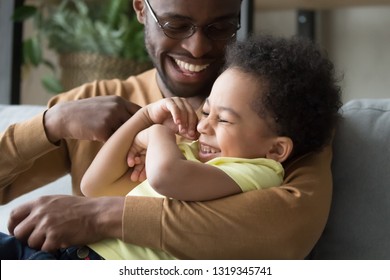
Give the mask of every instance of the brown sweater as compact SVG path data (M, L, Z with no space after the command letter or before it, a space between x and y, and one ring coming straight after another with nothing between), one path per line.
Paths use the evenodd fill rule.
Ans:
M167 199L143 197L127 197L123 215L123 241L164 250L180 259L302 259L308 254L321 234L327 219L331 200L332 184L330 167L331 157L331 149L328 145L322 152L305 156L289 164L286 168L284 186L249 192L209 202L185 202ZM49 142L44 131L43 113L27 121L11 126L1 134L0 147L0 198L2 205L25 193L48 183L68 173L72 175L72 187L75 194L80 195L80 180L101 146L98 142L67 140L56 146ZM125 81L113 80L90 83L55 97L49 101L49 107L60 102L104 95L116 94L142 106L163 98L156 82L156 70L151 70L138 76L131 77Z

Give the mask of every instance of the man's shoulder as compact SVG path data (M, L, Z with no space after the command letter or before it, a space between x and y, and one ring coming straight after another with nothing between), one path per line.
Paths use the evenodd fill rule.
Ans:
M128 81L134 79L138 81L150 82L154 80L155 80L156 72L156 68L152 68L139 74L130 76L129 77L127 80Z
M99 80L87 83L83 85L53 97L49 102L49 107L50 107L57 103L62 102L100 96L117 95L142 106L146 104L162 98L162 95L158 87L156 79L156 69L153 68L137 75L131 76L125 80L114 79L106 80Z

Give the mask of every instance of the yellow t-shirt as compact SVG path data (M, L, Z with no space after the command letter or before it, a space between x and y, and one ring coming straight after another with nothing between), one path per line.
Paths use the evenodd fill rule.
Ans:
M273 160L262 158L251 159L227 157L219 157L204 163L209 164L221 169L235 181L244 192L278 186L282 183L284 175L284 170L281 164ZM157 250L126 243L118 239L107 239L94 244L87 245L104 258L111 260L117 260L121 259L126 260L162 260L175 259L172 255L168 254L161 250ZM158 193L148 184L147 179L128 193L131 196L142 196L163 197ZM186 143L179 144L179 148L183 153L187 160L199 161L196 156L198 153L198 143L195 141L190 144Z

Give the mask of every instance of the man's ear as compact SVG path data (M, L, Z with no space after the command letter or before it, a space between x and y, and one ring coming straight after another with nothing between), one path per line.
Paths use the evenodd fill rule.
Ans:
M138 21L142 24L146 23L145 22L145 8L143 0L133 0L133 7L135 12L137 16Z
M274 142L272 146L266 155L266 158L272 159L281 163L285 161L291 155L293 148L293 141L288 137L277 137Z

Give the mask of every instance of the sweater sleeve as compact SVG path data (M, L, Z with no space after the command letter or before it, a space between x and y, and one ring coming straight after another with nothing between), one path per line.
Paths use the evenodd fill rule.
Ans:
M72 177L73 189L73 194L80 194L79 183L83 174L89 162L95 155L98 149L96 143L83 141L61 141L59 146L54 145L47 139L44 127L44 111L42 113L29 120L9 126L5 131L0 133L0 203L4 204L19 196L49 183L69 173ZM162 94L159 90L154 78L156 74L156 70L150 70L138 76L132 76L124 81L116 79L91 82L69 91L55 96L48 101L48 108L62 102L99 96L110 95L117 95L142 106L162 98Z
M286 169L284 184L280 187L248 192L213 201L203 202L183 202L170 199L162 199L139 197L127 197L125 207L123 219L123 241L143 246L162 249L181 259L303 259L310 251L320 236L326 223L330 207L332 188L332 183L330 166L331 158L331 149L329 145L321 152L304 156L290 164Z
M9 126L4 132L0 134L0 148L1 152L0 163L0 185L1 189L0 194L1 204L5 203L25 193L33 190L54 180L67 172L67 164L66 160L60 160L65 158L64 153L64 147L59 147L52 144L48 141L44 130L43 121L44 111L42 113L26 121Z
M61 141L59 146L53 145L47 138L44 127L44 112L28 120L11 125L1 134L0 143L1 156L0 159L0 195L1 203L4 204L21 195L45 185L65 175L70 172L70 158L67 145L65 141ZM117 82L113 80L99 87L97 82L84 85L64 93L55 96L49 100L48 107L51 107L58 103L95 96L106 94L106 84L113 88ZM73 186L73 191L77 190L78 186Z

